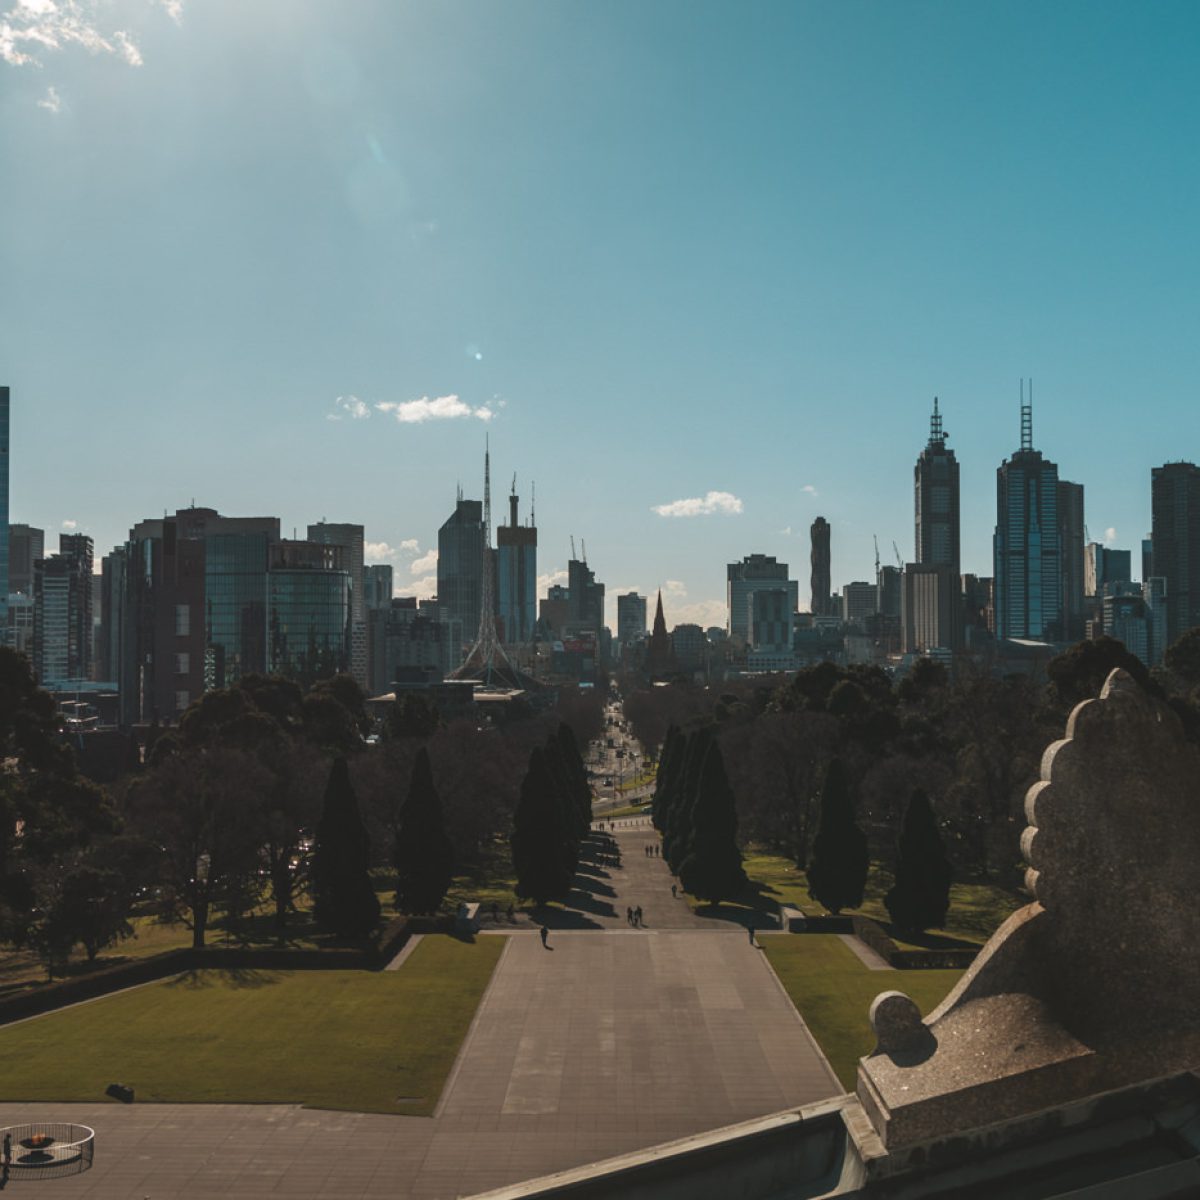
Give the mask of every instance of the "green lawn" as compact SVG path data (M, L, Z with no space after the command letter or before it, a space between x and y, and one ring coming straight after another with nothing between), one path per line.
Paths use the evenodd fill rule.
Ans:
M858 1058L873 1051L875 1042L868 1018L869 1006L879 993L891 990L905 991L916 1002L924 1016L929 1014L962 975L958 970L869 971L837 936L812 934L788 935L779 934L761 937L764 953L846 1089L854 1089Z
M488 937L466 944L447 936L425 937L399 971L205 971L192 973L0 1029L0 1100L101 1102L106 1084L117 1080L135 1087L138 1102L293 1103L329 1108L430 1116L504 945L502 938Z
M624 806L608 811L596 814L596 820L606 821L645 815L649 815L650 810L648 797L647 800L634 804Z
M952 883L950 908L945 931L939 931L947 937L980 944L987 940L1004 919L1028 901L991 883ZM794 906L812 914L820 914L821 907L808 897L806 876L790 859L749 849L744 856L744 867L752 882L761 886L764 898ZM855 913L878 921L890 931L890 920L882 899L893 883L891 872L876 862L871 868L863 905ZM937 944L938 938L935 933L922 944ZM914 945L896 938L899 945Z

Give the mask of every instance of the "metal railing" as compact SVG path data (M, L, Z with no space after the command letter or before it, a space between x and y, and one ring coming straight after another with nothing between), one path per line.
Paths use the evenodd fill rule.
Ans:
M36 1122L0 1128L0 1169L6 1182L17 1178L38 1179L57 1178L81 1173L91 1167L94 1155L95 1130L84 1125L54 1122Z

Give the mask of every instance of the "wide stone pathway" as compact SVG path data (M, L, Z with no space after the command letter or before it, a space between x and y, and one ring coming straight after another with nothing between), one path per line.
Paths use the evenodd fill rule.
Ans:
M96 1165L86 1175L37 1185L38 1197L137 1200L220 1195L226 1200L265 1196L447 1198L474 1193L840 1093L838 1085L761 954L737 925L699 917L671 897L666 864L643 855L649 830L633 826L614 833L621 847L621 867L587 867L581 877L582 896L611 900L614 914L577 910L592 926L553 930L546 950L533 930L513 931L433 1119L328 1112L288 1106L82 1105L0 1105L0 1125L39 1118L77 1121L97 1129ZM648 929L631 929L624 908L641 902Z

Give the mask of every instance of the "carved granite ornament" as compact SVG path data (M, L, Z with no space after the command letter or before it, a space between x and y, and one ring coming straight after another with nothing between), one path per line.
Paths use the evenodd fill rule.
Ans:
M1028 864L1027 884L1036 901L1013 914L998 930L944 1002L920 1024L928 1049L919 1053L914 1003L901 993L885 993L871 1008L879 1045L859 1066L858 1096L888 1146L906 1144L1006 1119L1100 1091L1200 1064L1200 904L1200 751L1187 741L1176 716L1121 670L1114 670L1097 699L1078 704L1069 718L1065 738L1046 748L1040 781L1028 791L1022 850Z

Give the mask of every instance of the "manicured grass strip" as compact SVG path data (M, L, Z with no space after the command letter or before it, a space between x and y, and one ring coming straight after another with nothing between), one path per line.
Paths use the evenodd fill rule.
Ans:
M1011 913L1028 902L1028 898L1017 895L993 884L982 882L957 882L951 885L951 901L945 931L933 931L928 943L937 945L937 934L981 944L986 941ZM762 886L764 897L797 907L811 914L818 914L822 909L807 895L807 882L804 872L786 857L750 849L745 852L743 865L751 882ZM894 882L891 872L879 863L873 863L870 870L863 904L854 914L872 918L888 927L891 920L882 899Z
M854 1089L858 1059L874 1050L875 1040L868 1019L869 1006L879 993L891 990L905 991L927 1016L942 1000L963 972L958 970L868 971L850 950L836 935L800 934L762 937L761 943L768 960L844 1086L849 1090Z
M464 944L448 936L425 937L399 971L200 971L0 1030L0 1100L101 1102L106 1085L116 1080L135 1087L138 1102L291 1103L348 1110L431 1115L505 942L491 937Z

